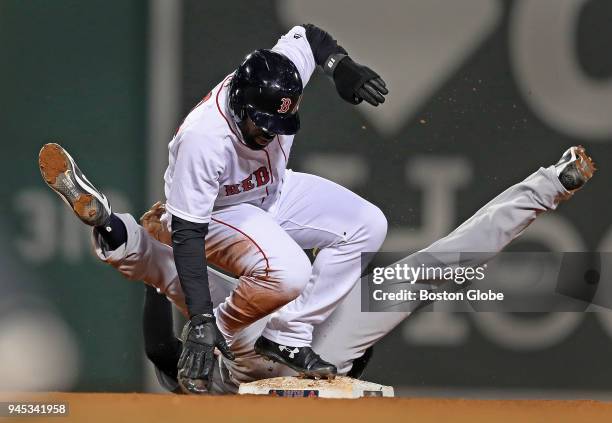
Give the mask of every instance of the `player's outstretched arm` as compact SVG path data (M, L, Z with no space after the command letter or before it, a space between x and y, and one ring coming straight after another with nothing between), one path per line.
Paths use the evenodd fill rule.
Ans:
M218 328L215 321L209 287L205 251L205 240L214 202L219 190L218 176L224 165L222 144L197 128L179 131L169 148L176 154L172 167L169 167L168 176L172 181L167 197L166 210L172 216L171 225L172 232L171 237L174 260L190 318L185 327L182 334L183 349L178 363L178 381L186 392L198 394L207 393L210 387L214 362L214 348L217 347L229 360L234 358Z
M184 294L190 317L182 332L183 349L178 362L178 381L182 388L187 392L195 394L204 394L209 392L212 381L214 362L214 350L215 346L227 358L233 360L234 356L216 325L208 282L207 267L205 258L205 239L208 229L208 223L196 223L172 216L172 243L175 262L179 278Z
M326 74L333 79L339 94L343 99L352 104L359 104L364 100L374 106L384 103L388 91L385 83L379 75L368 67L354 62L343 47L339 46L336 41L325 31L312 24L304 24L307 39L313 53L316 64L322 67Z

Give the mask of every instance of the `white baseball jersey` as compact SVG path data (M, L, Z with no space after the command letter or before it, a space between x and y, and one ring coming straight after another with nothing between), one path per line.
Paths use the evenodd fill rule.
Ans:
M164 176L166 201L166 207L170 214L191 222L206 223L210 221L213 208L241 203L250 203L264 209L272 203L281 189L294 135L279 135L263 150L253 150L245 145L240 131L230 113L228 101L228 88L232 74L230 74L208 94L188 115L169 145L169 164ZM297 26L280 38L272 50L288 57L296 66L305 87L314 71L316 64L303 27Z

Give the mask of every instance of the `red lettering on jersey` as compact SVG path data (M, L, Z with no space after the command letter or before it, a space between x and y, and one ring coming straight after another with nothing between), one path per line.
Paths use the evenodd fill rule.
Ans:
M262 166L253 173L255 175L257 188L258 187L262 186L266 184L270 181L270 175L267 168L263 166Z
M235 195L240 193L240 189L239 188L240 184L234 184L230 185L225 185L226 196Z
M282 103L277 111L277 112L282 113L287 113L289 110L292 102L290 98L281 98Z
M252 177L253 175L252 174L247 178L241 182L242 190L244 192L252 190L255 186L252 181Z
M225 195L228 196L239 194L242 192L246 192L258 187L268 184L270 181L270 174L268 170L265 166L262 166L238 184L224 185L225 191ZM255 177L255 181L253 181L253 176Z

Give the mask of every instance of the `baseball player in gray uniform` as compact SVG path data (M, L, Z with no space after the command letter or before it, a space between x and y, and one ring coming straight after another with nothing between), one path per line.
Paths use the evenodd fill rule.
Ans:
M365 351L406 317L408 313L360 313L358 280L362 271L361 252L378 250L386 236L386 219L378 208L346 189L322 178L285 169L294 135L299 128L298 109L303 89L317 65L331 76L341 97L355 105L364 100L375 106L384 102L385 84L375 72L354 62L329 34L311 24L293 27L271 50L255 50L190 112L169 145L169 166L164 176L166 200L144 215L141 227L130 214L114 214L105 196L88 181L67 151L57 144L44 145L38 158L44 181L67 202L82 221L92 227L96 255L130 279L142 280L177 306L188 318L179 343L169 342L171 353L158 355L178 361L176 373L166 364L156 366L167 376L175 377L183 390L191 393L234 392L239 383L274 376L297 373L316 378L348 373ZM557 164L541 169L495 198L456 230L423 251L440 252L469 251L498 252L529 225L540 212L553 210L591 178L595 167L581 146L568 149ZM312 265L303 250L316 248L321 249ZM206 266L209 262L237 278L228 278ZM168 316L167 308L161 307L159 315ZM215 357L215 346L222 354Z

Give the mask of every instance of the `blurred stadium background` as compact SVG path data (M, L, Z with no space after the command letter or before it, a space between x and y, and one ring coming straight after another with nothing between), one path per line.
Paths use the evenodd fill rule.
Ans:
M144 287L127 281L92 257L86 229L40 180L36 157L42 143L57 139L77 157L88 175L108 192L115 209L139 215L155 200L162 198L162 174L167 162L166 145L181 118L252 49L271 47L279 35L295 24L312 22L331 32L356 59L379 71L392 92L383 108L351 107L337 96L331 82L320 74L312 79L300 110L304 126L295 143L289 167L325 176L352 189L381 207L391 223L385 250L413 251L446 234L501 190L543 165L554 163L565 148L578 143L585 145L601 169L590 185L571 202L535 223L514 247L556 251L612 251L612 212L607 165L612 159L612 2L605 0L336 0L232 2L211 1L129 0L84 1L0 0L0 123L3 151L0 192L0 287L0 390L135 391L158 389L143 354L140 316ZM515 315L483 313L455 314L437 312L414 315L378 345L366 377L396 387L402 395L612 399L612 313Z

